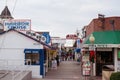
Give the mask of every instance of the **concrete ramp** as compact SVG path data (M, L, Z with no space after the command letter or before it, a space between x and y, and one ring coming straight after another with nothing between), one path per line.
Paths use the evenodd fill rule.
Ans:
M23 72L17 71L10 71L0 70L0 80L31 80L32 74L32 72L30 71L21 71Z

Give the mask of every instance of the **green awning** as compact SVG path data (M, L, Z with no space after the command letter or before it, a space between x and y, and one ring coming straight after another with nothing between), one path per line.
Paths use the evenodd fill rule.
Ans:
M120 44L120 31L104 31L100 32L94 32L92 33L95 38L95 40L94 44ZM87 38L86 37L86 42L85 40L84 44L90 44L89 38L90 36Z

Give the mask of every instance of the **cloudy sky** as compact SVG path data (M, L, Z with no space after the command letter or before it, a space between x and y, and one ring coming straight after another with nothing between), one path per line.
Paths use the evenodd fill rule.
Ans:
M120 8L119 10L120 4L120 0L0 0L0 13L4 8L6 4L11 12L13 17L16 19L31 19L32 25L32 30L38 31L49 31L51 36L64 37L68 34L74 34L78 28L79 30L82 28L86 25L88 25L93 18L97 18L99 13L105 15L105 17L116 16L120 16Z

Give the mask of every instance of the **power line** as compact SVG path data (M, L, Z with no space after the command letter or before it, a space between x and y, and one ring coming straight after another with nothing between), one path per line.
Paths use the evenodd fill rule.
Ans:
M15 2L12 13L12 15L14 11L17 3L17 0L15 0Z

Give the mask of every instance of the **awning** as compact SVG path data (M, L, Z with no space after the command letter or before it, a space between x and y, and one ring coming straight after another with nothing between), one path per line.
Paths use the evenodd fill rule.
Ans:
M95 47L99 47L103 48L104 46L104 48L111 47L120 47L120 31L103 31L99 32L94 32L92 33L95 38L95 39L94 43ZM89 36L84 40L83 45L84 43L83 47L90 47L88 46L92 43L90 43L89 38L91 36Z
M105 31L101 32L94 32L92 33L95 38L95 40L94 44L120 44L120 31ZM85 44L91 44L89 40L90 35L84 43Z

